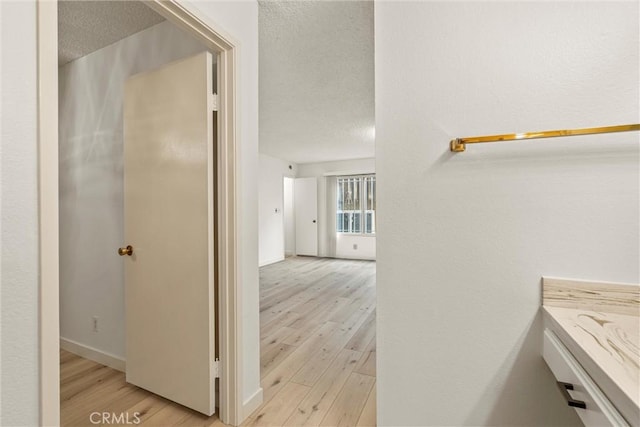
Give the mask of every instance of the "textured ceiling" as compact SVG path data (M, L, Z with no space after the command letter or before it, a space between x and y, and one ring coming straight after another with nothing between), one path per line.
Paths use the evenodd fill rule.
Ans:
M266 154L299 163L375 157L374 141L374 6L372 1L259 1L259 17L260 151Z
M163 18L139 1L85 1L59 1L58 6L59 65L63 65L75 59L79 58L163 21Z

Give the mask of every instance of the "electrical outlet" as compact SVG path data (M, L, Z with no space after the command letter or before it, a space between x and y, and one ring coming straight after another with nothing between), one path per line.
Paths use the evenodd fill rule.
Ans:
M353 244L353 249L356 250L358 249L358 244Z
M98 318L97 316L93 316L93 332L99 332L98 323Z

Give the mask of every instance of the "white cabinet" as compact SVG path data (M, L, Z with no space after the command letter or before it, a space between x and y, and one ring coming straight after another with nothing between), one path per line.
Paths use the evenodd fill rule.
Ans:
M625 426L629 425L590 377L567 348L553 331L546 329L544 333L543 357L553 373L564 396L567 400L567 404L574 407L585 426ZM565 387L570 387L570 390Z

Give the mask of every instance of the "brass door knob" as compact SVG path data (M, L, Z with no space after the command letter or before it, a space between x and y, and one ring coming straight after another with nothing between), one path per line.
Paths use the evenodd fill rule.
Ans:
M118 253L120 256L124 256L126 255L131 256L133 253L133 249L131 245L127 245L129 246L121 248L118 249Z

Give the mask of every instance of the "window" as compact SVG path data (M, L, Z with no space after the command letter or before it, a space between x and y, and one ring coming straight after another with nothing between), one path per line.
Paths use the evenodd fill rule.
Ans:
M357 176L339 177L337 180L337 201L336 232L341 233L366 234L375 234L375 229L376 219L375 215L376 205L376 184L375 175L365 175L363 176Z

